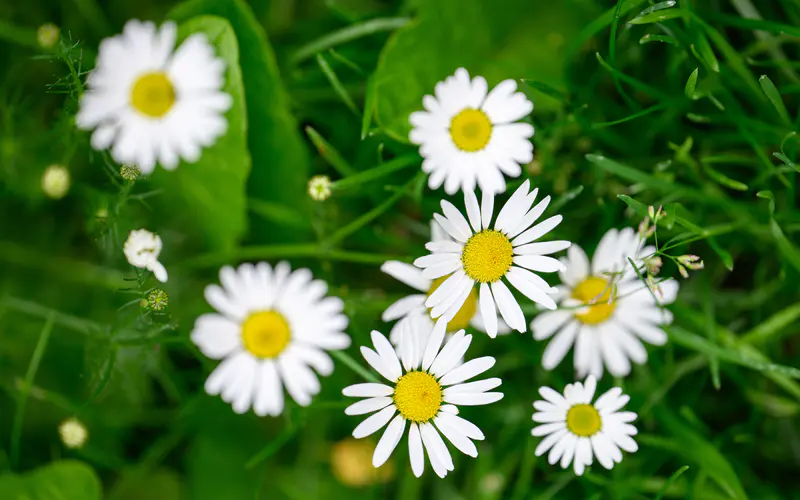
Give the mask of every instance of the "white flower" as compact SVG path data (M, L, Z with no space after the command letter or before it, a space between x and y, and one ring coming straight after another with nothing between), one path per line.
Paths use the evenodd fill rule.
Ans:
M371 367L392 383L363 383L350 386L342 390L345 396L366 398L348 407L344 412L348 415L360 415L376 412L361 422L353 431L354 438L361 438L371 435L388 424L375 449L372 465L379 467L388 459L401 439L408 423L408 442L411 468L416 477L420 477L424 469L423 447L427 453L432 468L439 477L445 477L454 467L451 455L441 436L442 434L461 452L472 457L477 457L477 449L472 440L483 440L484 436L478 427L457 415L458 409L455 405L486 405L502 399L503 393L488 392L502 384L499 378L485 379L468 383L464 382L486 371L494 365L495 359L489 356L470 360L462 365L459 361L469 347L472 337L461 330L440 350L444 336L444 330L401 335L403 347L400 359L389 341L380 332L372 331L371 338L376 350L361 346L362 354ZM411 329L428 328L430 323L409 320L402 324ZM428 338L426 345L417 343L418 338Z
M524 332L527 327L523 312L510 290L504 283L503 278L531 300L554 310L557 304L547 295L557 292L540 277L532 272L555 272L564 268L558 260L545 256L570 247L569 241L550 241L533 243L561 223L562 215L555 215L532 227L550 203L549 195L532 208L539 189L530 192L527 179L501 209L492 229L490 224L493 217L494 194L484 191L480 208L473 191L465 191L465 203L469 222L449 201L441 200L444 216L434 213L434 218L456 241L432 241L425 246L432 254L417 259L414 264L423 269L422 277L433 280L449 276L425 301L425 306L431 308L431 316L446 322L453 318L475 286L479 282L479 308L488 334L494 338L498 331L497 308L506 323L514 330Z
M331 181L329 177L325 175L317 175L312 177L309 181L307 190L310 197L315 201L325 201L331 196Z
M71 184L69 171L63 165L50 165L45 171L42 176L41 185L43 192L49 197L55 199L63 198L69 190Z
M432 324L429 314L429 309L425 307L425 300L432 293L444 282L443 278L432 280L423 277L420 268L398 261L387 261L381 267L382 271L422 293L409 295L398 300L389 306L382 315L382 320L388 322L414 315L419 315ZM461 307L447 324L446 328L448 335L470 326L480 331L486 332L486 328L478 306L477 294L474 289L469 294ZM435 220L431 220L430 224L431 232L431 241L435 242L446 241L453 241ZM399 338L400 322L397 322L390 332L390 340L395 346L400 347L401 343ZM501 319L498 323L498 333L502 334L509 333L511 329Z
M612 469L615 463L620 463L622 459L621 449L630 453L636 452L639 445L630 437L637 434L637 429L629 423L638 418L636 413L618 411L631 399L617 387L608 390L592 404L596 388L596 379L589 375L584 384L577 382L566 386L563 396L549 387L541 387L538 392L544 399L532 403L536 411L533 415L533 421L544 424L532 429L532 436L544 437L535 450L535 455L540 456L549 450L548 461L551 465L560 460L561 468L567 468L572 461L576 475L582 475L586 467L593 463L594 456L605 469Z
M436 189L443 185L447 194L454 194L457 190L472 191L478 186L485 192L502 193L506 187L504 175L519 177L522 165L532 161L533 146L529 140L535 132L530 124L516 122L533 111L533 104L520 92L516 92L517 84L512 80L505 80L488 92L487 82L481 75L471 79L465 68L460 68L453 74L435 85L435 97L427 95L422 99L425 110L412 113L408 119L413 127L409 135L411 142L420 145L420 153L423 157L422 170L429 174L429 188Z
M621 230L611 229L602 238L590 264L585 252L576 245L570 248L566 259L561 259L567 270L559 275L562 281L557 298L563 308L556 311L540 313L531 323L534 339L541 340L553 337L543 353L542 364L545 369L551 369L559 364L571 347L575 345L574 366L580 378L590 374L600 379L605 368L615 376L627 376L631 371L631 361L642 365L647 359L647 353L641 341L662 346L668 338L658 325L672 322L672 314L659 306L674 302L678 291L678 283L672 279L661 281L654 295L641 280L630 264L629 257L640 267L644 265L644 259L656 250L651 246L644 246L644 242L631 227Z
M167 272L163 265L157 260L162 249L162 242L159 236L145 229L132 230L123 247L124 254L129 263L135 267L146 269L154 273L155 277L162 282L166 282L168 278Z
M136 163L145 175L153 171L157 162L169 170L175 169L181 159L191 163L200 159L202 148L213 145L227 130L227 121L223 115L232 105L232 97L221 90L225 82L225 62L217 57L204 34L192 34L174 51L177 27L173 22L164 23L158 31L153 23L130 20L125 26L122 34L103 40L99 48L96 66L87 79L88 88L81 100L76 122L80 129L95 129L91 139L92 146L99 150L110 148L113 159L122 164Z
M88 437L88 432L84 425L80 421L73 417L66 420L61 423L58 428L59 434L63 443L66 447L75 449L80 448L84 445Z
M327 296L327 283L313 279L311 271L303 268L292 272L288 263L282 261L273 268L264 261L256 265L245 263L235 269L225 266L220 271L221 286L211 285L205 288L205 299L219 312L202 315L196 321L190 338L207 357L223 360L205 382L205 391L211 395L220 395L238 413L243 413L252 407L257 416L280 415L284 407L283 387L298 405L307 406L321 389L316 373L325 377L332 373L334 365L326 350L339 350L350 346L350 337L342 331L348 326L348 318L342 314L344 304L340 298Z

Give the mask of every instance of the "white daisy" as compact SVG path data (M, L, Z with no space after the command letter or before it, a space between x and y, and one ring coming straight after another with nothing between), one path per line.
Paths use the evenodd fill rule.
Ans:
M152 272L157 279L162 282L166 282L168 278L168 274L165 268L158 260L163 245L161 238L157 235L145 229L132 230L122 248L128 262L135 267L147 269Z
M637 429L629 423L638 418L636 413L618 411L631 399L617 387L610 389L592 403L596 388L596 379L590 375L583 384L576 382L566 386L563 395L548 387L540 387L539 394L545 399L533 402L535 410L533 421L544 424L532 429L532 436L544 437L535 450L535 455L540 456L549 450L548 461L551 465L560 460L561 468L567 468L572 461L576 475L582 475L586 466L592 465L594 456L602 466L609 470L623 459L620 449L632 453L638 451L638 446L631 436L637 435Z
M443 185L447 194L454 194L457 190L472 191L479 185L483 191L498 193L505 191L505 180L503 174L517 178L521 172L521 165L533 160L533 146L529 139L534 135L534 129L530 124L516 122L533 111L533 105L522 92L516 92L517 86L513 80L504 80L489 92L486 80L481 75L471 79L465 68L460 68L453 74L435 85L435 97L427 95L422 98L425 110L412 113L408 119L413 128L409 135L411 142L420 145L420 153L423 157L422 170L429 174L429 188L436 189Z
M424 469L423 447L427 453L432 468L439 477L445 477L454 467L451 455L440 435L444 435L460 452L473 457L477 457L477 449L472 440L483 440L484 436L478 427L457 415L458 409L455 405L486 405L502 399L503 393L489 392L501 384L499 377L463 383L494 366L495 359L489 356L470 360L462 365L459 361L469 347L472 337L459 330L443 348L444 330L400 335L404 343L400 359L390 343L380 332L373 331L371 336L375 351L365 346L360 349L367 363L392 384L372 383L355 384L342 390L345 396L366 398L348 407L344 412L349 415L360 415L376 412L361 422L353 431L354 438L361 438L371 435L388 424L375 449L372 465L379 467L388 459L403 436L407 423L409 428L408 441L411 468L416 477L420 477ZM413 317L401 322L408 328L429 329L429 323L413 321ZM429 338L424 346L415 341L420 338Z
M432 324L429 314L429 309L425 307L425 300L432 293L444 282L444 278L433 280L428 279L422 276L422 272L419 268L399 261L387 261L381 267L382 271L422 293L409 295L396 301L385 310L382 316L382 321L391 322L412 315L419 315L426 319ZM477 294L474 289L466 298L463 305L446 325L447 334L451 334L457 331L471 326L479 331L486 332L486 328L478 306ZM435 220L431 220L430 225L432 242L447 241L453 241ZM395 346L400 347L399 328L400 322L396 322L390 333L390 340ZM501 319L498 323L498 333L503 334L510 332L510 328Z
M642 266L642 259L655 251L655 247L647 246L633 229L626 228L620 231L611 228L602 238L590 264L585 252L576 245L572 246L563 262L567 271L559 273L564 286L559 287L558 298L562 309L539 314L531 323L534 339L541 340L553 337L545 350L542 360L543 367L549 370L558 365L574 343L574 366L580 378L590 374L600 379L605 368L615 376L627 376L631 371L631 361L642 365L647 359L647 353L641 341L662 346L668 338L659 326L672 322L672 314L660 306L674 302L678 291L678 283L672 279L661 281L655 295L644 285L628 260L633 259L637 266Z
M125 26L122 34L106 39L100 44L96 66L87 79L88 88L82 97L76 123L81 129L95 129L91 139L92 146L99 150L111 147L111 155L118 163L133 163L139 166L144 174L151 174L157 161L168 170L176 169L180 159L192 163L200 158L202 148L213 145L227 130L227 121L223 115L232 105L232 97L221 90L225 82L225 62L217 57L204 34L192 34L175 50L177 27L173 22L164 23L158 31L153 23L130 20Z
M224 266L220 271L221 286L211 285L205 288L205 299L219 312L199 316L190 337L203 353L210 358L223 360L205 382L205 391L212 395L220 394L223 400L231 404L235 413L245 413L251 406L257 415L280 415L284 407L283 387L300 406L307 406L320 390L320 383L316 374L327 376L333 372L333 362L325 350L339 350L350 346L350 337L342 331L348 326L348 318L342 314L343 300L326 295L328 286L324 281L313 279L311 271L302 268L292 272L288 263L282 262L271 268L265 261L256 265L245 263L235 269Z
M492 229L490 224L493 217L494 194L484 191L480 208L474 191L464 191L465 203L469 222L449 201L441 200L444 216L434 213L434 218L456 241L436 241L425 244L431 254L415 260L414 265L423 269L421 277L432 280L450 276L425 300L425 306L431 308L431 317L449 321L453 318L473 291L475 284L479 283L479 308L488 334L494 338L498 331L497 308L506 323L513 329L524 333L527 327L524 315L517 301L501 278L506 280L529 299L553 310L557 306L549 294L557 293L542 278L532 272L552 272L563 270L563 264L548 255L570 247L569 241L550 241L533 243L561 223L562 215L555 215L532 227L550 203L549 195L533 207L539 189L530 190L527 179L501 209Z

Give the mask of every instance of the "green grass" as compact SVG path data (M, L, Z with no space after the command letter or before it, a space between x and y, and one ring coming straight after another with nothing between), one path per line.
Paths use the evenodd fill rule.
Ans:
M539 1L216 0L169 1L32 0L0 6L0 353L0 498L42 498L111 499L385 498L546 499L800 499L796 478L800 455L800 213L797 189L800 6L789 0L682 0L673 5L640 0L547 2ZM411 474L404 440L395 452L392 480L355 491L336 480L330 465L332 444L348 436L360 419L345 416L342 388L372 375L358 353L372 329L389 332L380 312L408 290L378 270L386 259L410 260L423 254L428 221L445 193L428 190L417 152L407 139L407 113L421 107L421 96L461 65L494 83L513 77L534 103L535 161L522 174L554 200L546 213L565 217L552 238L572 240L591 252L607 228L638 225L650 206L666 208L656 234L665 264L661 274L681 280L667 346L648 348L649 361L623 380L601 379L600 388L620 385L632 398L626 409L638 412L639 450L609 472L596 465L580 479L535 455L530 416L538 385L559 389L572 380L571 355L552 373L540 368L544 343L516 334L492 340L477 334L469 356L494 355L505 398L496 404L462 411L487 434L476 460L454 453L455 471L441 481L428 469L421 480ZM233 133L193 170L189 165L128 184L108 155L91 151L87 134L74 128L74 116L101 39L118 33L128 18L189 20L205 14L228 19L215 43L237 61L242 72L228 84L236 99ZM205 358L188 339L195 317L209 310L201 292L223 264L260 259L308 267L345 301L354 346L335 358L336 369L310 407L289 406L279 419L234 414L228 405L203 393L203 381L218 362ZM162 261L170 271L168 310L142 310L138 302L156 284L127 265L120 249L128 231L139 226L158 231L164 241ZM46 166L64 163L73 175L70 193L62 200L47 199L39 184ZM58 423L73 415L85 423L91 436L84 449L68 450L58 441ZM305 182L318 173L333 179L331 199L320 203L307 198ZM62 28L62 41L53 49L40 48L35 29L48 21ZM706 268L680 279L674 256L701 255ZM217 21L201 18L183 26L212 29ZM536 308L523 304L529 321Z

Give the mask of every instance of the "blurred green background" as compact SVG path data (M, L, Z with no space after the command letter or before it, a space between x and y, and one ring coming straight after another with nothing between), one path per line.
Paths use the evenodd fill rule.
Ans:
M0 5L0 499L225 499L392 498L799 499L800 435L800 291L800 216L797 183L800 5L794 0L623 1L453 0L190 0L30 0ZM441 481L428 470L422 480L412 477L404 439L389 464L374 473L369 462L374 441L344 442L359 420L345 415L341 389L360 378L340 361L309 409L289 405L280 419L235 415L225 403L204 394L201 385L216 363L203 357L187 339L195 317L209 309L201 294L223 264L263 259L310 267L346 304L354 360L372 328L389 332L379 313L408 289L378 271L385 258L409 260L424 253L428 222L444 193L427 189L416 150L407 142L407 114L421 107L421 97L461 65L493 84L512 77L534 103L535 159L522 174L555 200L548 212L565 216L552 238L572 240L590 252L606 229L638 224L647 205L664 205L669 215L659 232L659 242L674 241L673 253L702 255L707 268L682 280L668 346L649 349L650 361L623 380L602 379L602 391L616 383L632 396L627 409L639 413L639 450L609 472L595 466L581 479L535 456L530 417L538 385L561 388L574 379L569 358L552 373L540 369L543 346L527 334L475 339L469 355L493 354L505 397L497 404L462 411L488 434L475 460L454 453L455 471ZM220 16L232 27L224 42L237 49L244 96L229 115L232 131L196 164L128 183L108 156L89 149L87 134L73 127L78 98L101 39L119 33L128 18L186 21L199 15ZM129 230L140 227L158 232L165 243L161 259L170 272L168 309L155 311L138 303L156 283L139 279L120 251ZM72 185L64 198L52 199L42 191L42 174L53 163L68 168ZM59 440L58 425L75 416L87 427L89 438L81 449L68 449ZM335 180L331 199L312 203L306 192L306 181L317 173ZM43 47L36 30L47 22L60 28L60 41ZM679 276L669 262L661 274ZM536 309L526 302L528 320Z

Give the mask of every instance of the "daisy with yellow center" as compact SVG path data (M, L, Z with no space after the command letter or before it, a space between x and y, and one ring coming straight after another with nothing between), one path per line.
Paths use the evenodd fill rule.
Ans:
M433 281L422 276L422 272L419 268L399 261L387 261L381 266L381 270L385 273L420 292L401 298L388 307L382 315L382 320L388 322L394 321L412 315L420 316L432 324L430 317L430 310L425 307L425 300L445 282L444 276ZM486 327L478 305L478 292L474 289L465 300L463 305L446 325L448 335L471 326L477 330L486 332ZM430 222L431 232L431 241L436 242L453 241L435 220ZM399 322L396 322L390 333L390 340L396 347L401 348L399 333ZM498 323L498 333L503 334L510 332L510 328L501 319Z
M481 75L471 79L465 68L460 68L453 74L435 85L435 96L427 95L422 99L425 110L412 113L409 119L412 129L409 135L411 142L420 145L420 153L423 157L422 170L429 174L429 188L436 189L443 185L446 192L453 195L457 190L472 191L478 186L484 191L500 193L506 189L504 174L510 177L519 177L522 165L533 160L531 139L535 130L530 124L517 122L533 110L533 105L522 92L516 92L517 86L513 80L505 80L489 91L486 81Z
M327 376L333 372L333 363L326 351L344 349L350 345L350 337L343 331L349 322L342 313L343 303L340 298L327 296L327 283L314 279L307 268L292 272L288 263L282 262L273 267L263 261L256 265L244 263L236 269L224 266L220 271L221 286L211 285L205 289L206 300L219 312L199 316L190 338L207 357L224 360L207 379L204 390L212 395L221 395L222 399L231 404L235 413L243 413L252 408L257 415L280 415L284 407L283 388L300 406L307 406L320 390L318 375Z
M421 277L430 280L445 279L426 299L424 305L431 310L431 316L447 323L454 319L478 285L478 307L487 333L494 338L498 332L498 308L501 317L509 327L520 332L526 331L527 325L521 308L505 283L506 281L531 300L549 309L556 309L556 302L549 296L557 291L534 272L553 272L565 269L563 264L548 255L570 247L569 241L537 241L557 226L562 220L561 215L554 215L535 225L546 209L550 201L549 195L534 206L539 189L530 190L530 184L527 179L514 193L499 212L493 226L494 194L484 191L480 208L474 191L466 191L464 196L468 219L446 199L441 202L444 215L435 214L434 218L453 239L448 241L432 241L425 246L431 253L416 260L413 264L422 269Z
M630 399L620 388L612 388L592 403L596 388L596 379L590 375L583 384L579 381L566 386L563 395L548 387L541 387L538 392L544 399L533 403L535 410L532 421L543 424L532 429L532 436L544 437L535 450L535 456L541 456L549 450L548 461L551 465L559 461L562 468L567 468L572 462L576 475L582 475L586 467L593 463L594 457L606 469L612 469L615 463L620 463L622 459L621 450L632 453L638 450L638 446L631 436L637 435L637 428L630 424L637 418L636 413L619 411Z
M500 400L504 394L490 391L501 384L499 377L464 383L493 367L495 360L491 357L483 357L460 363L473 338L461 329L442 347L445 334L443 329L431 329L431 322L421 321L421 316L410 316L400 321L402 348L399 353L381 333L373 330L371 337L375 350L361 346L362 354L369 365L391 383L365 383L352 385L342 390L345 396L366 398L351 405L344 411L348 415L361 415L372 413L353 430L353 437L359 439L370 435L387 426L374 451L372 462L378 468L389 459L408 426L408 443L411 468L416 477L420 477L424 469L424 450L435 473L442 478L454 469L453 461L442 435L457 449L468 456L476 457L478 452L473 440L484 440L484 435L474 424L458 416L458 405L486 405ZM428 339L422 344L419 339Z
M652 294L635 272L628 259L641 266L645 258L653 254L655 248L646 244L631 227L619 231L611 229L602 238L590 264L588 257L580 247L572 246L563 262L567 270L560 273L562 283L555 297L560 303L559 310L542 312L530 324L535 340L552 339L545 349L542 359L543 368L550 370L559 364L574 344L574 366L579 378L591 374L600 379L605 369L615 376L627 376L631 370L631 361L642 365L648 358L643 342L662 346L668 338L659 326L672 322L672 314L662 306L674 302L678 291L678 283L672 278L659 283L660 293Z
M92 147L99 150L110 148L112 157L121 164L136 164L145 175L151 173L158 162L167 170L175 169L181 159L192 164L200 158L202 148L212 146L228 129L224 113L232 106L232 97L224 91L226 66L223 60L217 58L204 34L192 34L175 50L177 31L175 23L167 22L157 29L153 23L132 20L125 24L122 34L104 40L100 45L96 66L87 79L87 90L82 97L76 120L79 129L94 129L91 140Z

